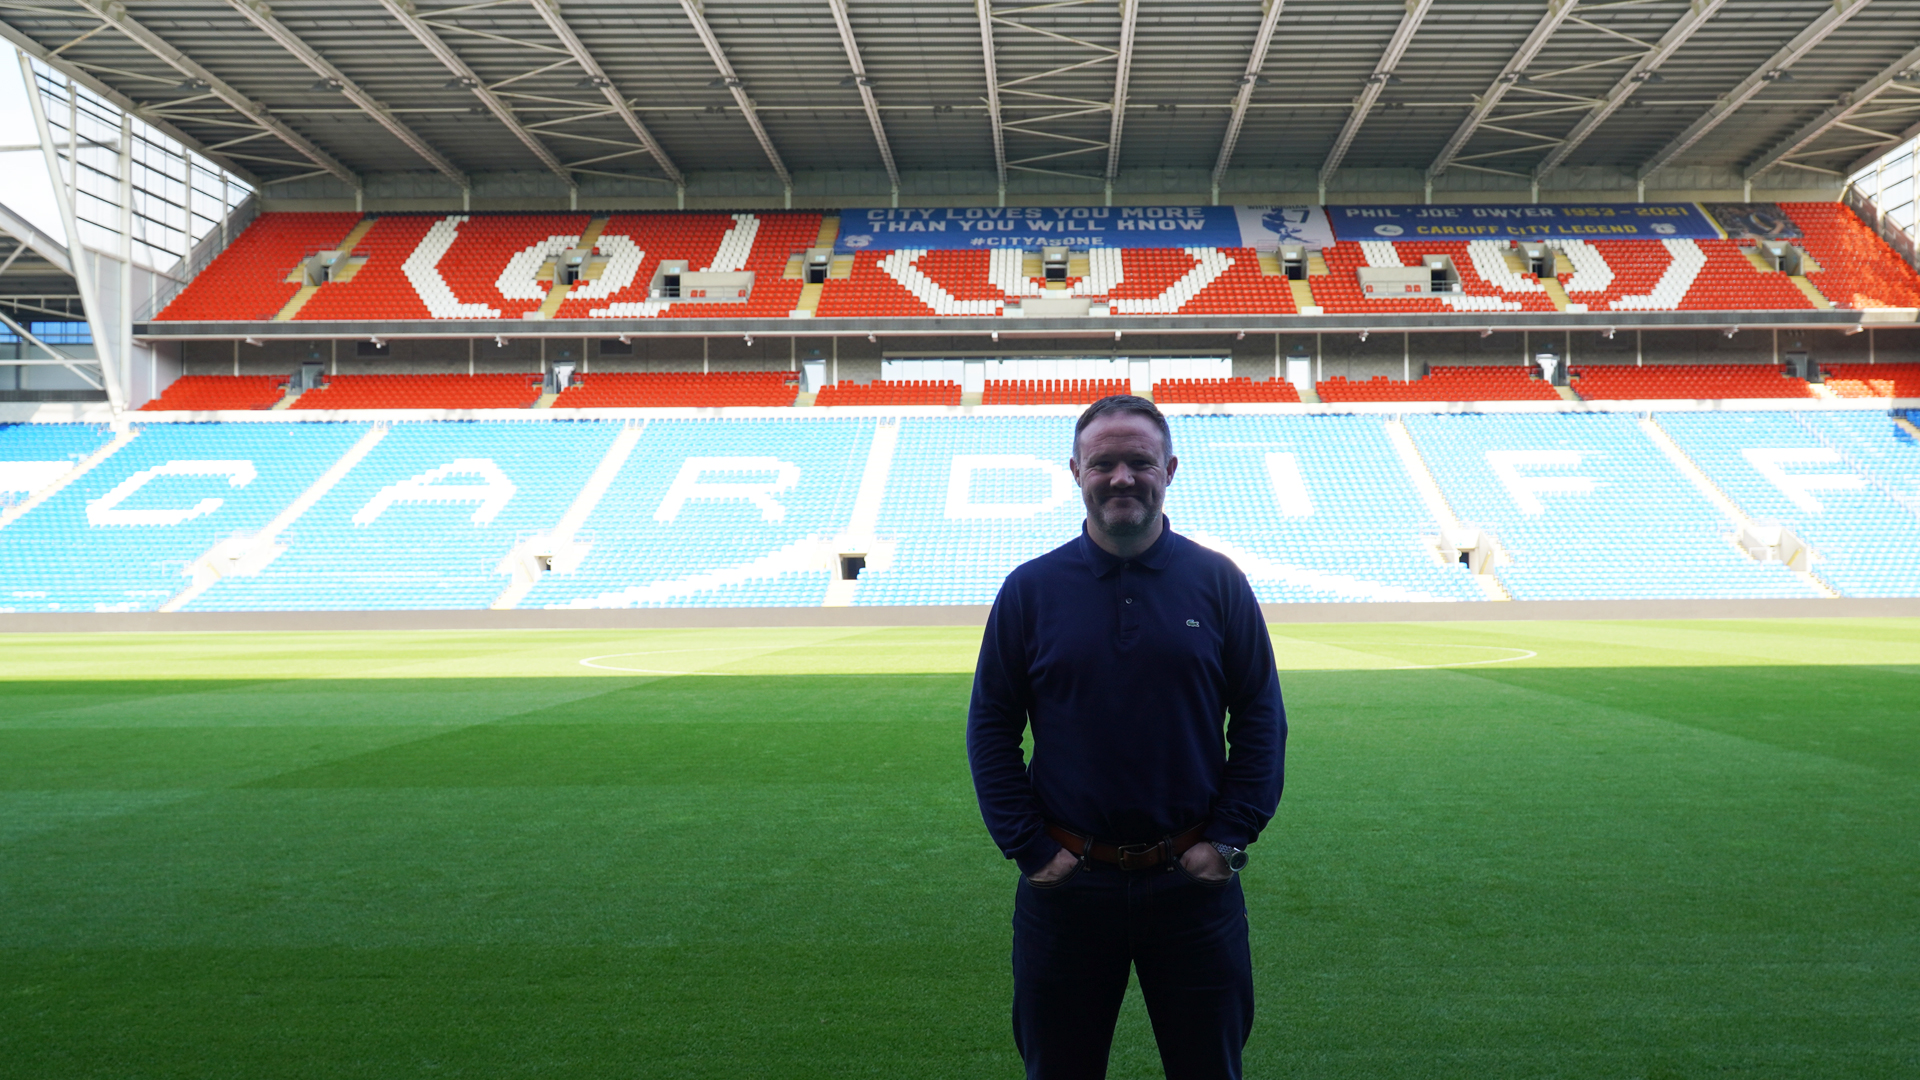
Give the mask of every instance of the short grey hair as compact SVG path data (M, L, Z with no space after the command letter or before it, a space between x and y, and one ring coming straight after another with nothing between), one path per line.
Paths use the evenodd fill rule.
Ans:
M1165 417L1152 401L1142 397L1128 394L1103 397L1091 404L1079 417L1074 430L1072 456L1074 460L1078 461L1078 439L1082 431L1094 421L1104 416L1119 413L1131 413L1149 418L1160 429L1165 449L1164 458L1171 459L1173 455L1173 442L1169 425Z

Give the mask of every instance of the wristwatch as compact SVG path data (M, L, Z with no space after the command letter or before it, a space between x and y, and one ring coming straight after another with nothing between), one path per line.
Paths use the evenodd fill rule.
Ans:
M1237 873L1244 868L1248 859L1245 849L1236 847L1223 843L1216 842L1212 845L1223 857L1230 871Z

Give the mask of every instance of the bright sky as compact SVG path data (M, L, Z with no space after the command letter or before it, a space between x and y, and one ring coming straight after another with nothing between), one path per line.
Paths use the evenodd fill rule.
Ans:
M0 65L0 147L31 146L32 150L0 152L0 202L55 238L64 237L44 162L39 150L30 107L17 61L9 50L0 55L6 62Z

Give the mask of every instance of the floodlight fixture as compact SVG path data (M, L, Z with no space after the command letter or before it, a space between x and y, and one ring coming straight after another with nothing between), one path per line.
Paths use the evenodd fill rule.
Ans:
M871 79L863 75L848 74L838 82L839 88L872 87Z
M249 345L259 347L263 345L263 342L257 338L249 336L244 338L244 342Z
M1616 328L1612 327L1608 327L1603 331L1602 336L1608 340L1613 340L1616 335Z
M1791 72L1784 69L1774 69L1763 74L1762 78L1766 81L1772 82L1777 81L1796 81Z
M1652 83L1657 84L1666 82L1664 77L1660 75L1658 71L1652 70L1648 70L1640 73L1634 77L1636 81L1644 83Z
M1728 339L1732 339L1739 331L1741 327L1735 326L1727 328L1723 331L1723 335Z
M331 78L322 78L315 81L307 88L309 92L320 92L341 91L343 84L339 79Z
M1853 336L1863 332L1863 326L1856 324L1847 328L1844 333L1844 336Z
M1370 330L1363 329L1359 334L1359 341L1364 343L1368 338L1370 334Z
M1271 81L1263 75L1245 75L1239 81L1240 85L1246 85L1250 84L1256 87L1265 87L1271 85Z
M747 346L751 346L753 343L753 338L751 334L744 334L744 341Z
M740 87L744 84L738 78L716 77L706 84L707 89L727 89Z
M497 348L504 348L508 341L501 335L496 335L494 341Z
M574 83L575 88L585 89L604 88L611 85L611 81L604 76L589 75L581 78Z
M1246 335L1244 330L1236 333L1235 341L1244 340Z
M1494 332L1492 328L1483 328L1480 332L1479 336L1483 339L1491 336Z
M442 84L442 89L474 89L478 84L477 79L465 76L455 76Z

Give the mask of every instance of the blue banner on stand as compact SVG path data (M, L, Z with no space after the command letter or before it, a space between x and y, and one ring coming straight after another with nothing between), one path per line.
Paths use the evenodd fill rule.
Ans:
M1403 241L1438 240L1534 240L1717 239L1721 234L1695 203L1600 203L1596 204L1421 205L1329 206L1326 211L1336 237L1343 241L1374 240Z
M836 254L904 248L944 249L1009 248L1032 250L1045 247L1094 248L1256 247L1270 250L1280 241L1299 242L1309 234L1316 249L1331 241L1324 214L1315 207L1155 206L1133 207L1078 207L854 208L841 210Z

